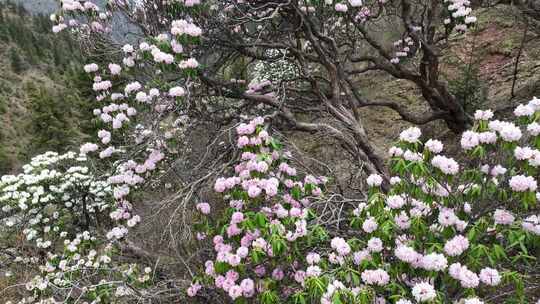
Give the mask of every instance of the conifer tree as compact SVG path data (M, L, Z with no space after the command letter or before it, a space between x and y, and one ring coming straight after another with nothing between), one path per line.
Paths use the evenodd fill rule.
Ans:
M49 89L41 87L34 88L30 87L28 88L32 114L29 128L32 131L33 137L31 150L39 153L47 150L64 151L69 148L70 141L75 135L72 125L69 121L68 118L73 116L69 106L64 101L62 94L53 94Z
M10 50L9 55L10 60L11 68L16 74L20 73L25 70L24 69L24 63L18 52L19 51L15 48L13 46Z

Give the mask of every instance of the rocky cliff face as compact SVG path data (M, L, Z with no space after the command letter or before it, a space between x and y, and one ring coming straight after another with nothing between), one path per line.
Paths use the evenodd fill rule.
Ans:
M473 31L465 35L454 35L444 45L452 51L440 61L443 73L442 81L447 82L454 94L465 104L469 114L478 108L495 110L498 118L503 119L513 115L512 110L518 103L525 103L534 96L540 97L540 37L539 28L530 24L525 34L526 26L515 7L502 5L495 8L485 8L477 9L478 23ZM368 72L357 78L358 85L367 98L375 100L390 100L402 103L417 114L428 111L419 91L413 84L378 72ZM396 141L400 131L409 126L394 111L384 108L363 110L362 115L371 140L375 145L379 153L385 154L389 147ZM348 163L340 152L340 148L331 144L325 145L320 141L304 140L303 136L297 136L292 140L308 155L315 155L321 160L334 166L339 180L346 184L350 177ZM458 151L460 137L453 133L441 122L432 122L421 127L426 137L434 137L444 141L446 151L450 154Z
M0 3L10 2L18 5L22 5L28 13L35 15L38 14L47 16L57 11L59 7L58 0L0 0ZM127 40L133 40L132 34L138 32L136 27L130 24L126 19L121 16L115 16L113 21L113 25L115 28L115 33L116 35L112 38L120 42L123 42ZM107 0L94 0L93 2L103 7L107 1Z
M23 5L25 9L29 12L33 14L49 14L53 12L58 8L58 4L56 0L11 0L10 2ZM0 0L0 2L5 1L7 0Z

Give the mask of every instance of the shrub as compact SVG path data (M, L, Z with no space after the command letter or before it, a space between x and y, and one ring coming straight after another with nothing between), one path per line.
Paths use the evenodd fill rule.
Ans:
M457 100L460 102L467 113L472 114L478 109L480 109L485 105L487 97L487 87L484 82L480 77L479 67L478 63L472 62L463 67L459 67L458 77L457 77L449 82L450 90Z
M12 282L19 282L24 279L23 275L32 275L31 279L25 283L28 297L21 298L22 303L38 302L43 303L55 303L73 301L72 292L77 292L82 299L107 301L117 288L125 288L124 284L116 284L119 280L130 284L141 285L149 280L149 276L132 265L120 263L113 259L118 250L115 242L127 233L127 228L134 226L138 221L138 217L130 215L130 205L126 202L115 204L114 198L115 192L109 181L98 179L91 174L87 157L71 152L60 155L54 152L47 152L33 158L29 164L25 165L21 174L3 176L0 181L0 198L2 218L3 235L9 236L3 245L9 253L5 264L9 266ZM25 269L24 273L15 270Z
M311 199L321 195L325 179L307 176L302 180L279 151L278 146L261 125L260 118L238 127L238 146L243 150L242 162L235 166L235 176L216 180L214 191L221 193L230 206L221 216L206 217L212 207L204 202L196 206L203 215L198 238L213 237L215 255L205 263L205 273L187 291L188 296L196 296L203 286L218 289L237 303L246 303L257 297L259 303L383 303L389 301L402 304L415 302L422 303L484 303L480 300L502 286L513 286L511 298L520 303L528 303L523 288L526 273L515 264L534 265L539 252L540 226L537 204L539 197L536 178L540 161L540 126L535 122L540 116L540 99L533 99L530 103L516 108L519 124L492 120L492 111L476 111L477 122L473 129L464 133L461 142L468 164L463 166L453 159L442 155L443 144L436 140L420 141L421 133L417 128L406 129L401 135L399 143L390 150L392 174L390 191L381 192L382 177L373 175L368 178L369 199L352 211L350 225L333 235L316 222L317 215L310 207Z
M487 292L513 284L513 300L526 302L523 286L524 271L514 266L534 262L529 253L537 251L538 217L531 212L536 206L536 139L537 99L515 111L534 137L524 137L522 129L512 123L491 121L490 112L478 112L478 122L474 129L464 133L462 143L473 169L465 169L452 158L440 155L444 144L433 139L422 144L420 129L412 128L404 131L397 146L392 149L392 177L388 188L384 177L377 175L368 176L369 198L351 211L350 225L332 231L321 219L314 202L324 202L326 178L303 175L292 167L289 156L269 134L262 117L237 127L237 147L242 149L241 161L234 166L234 175L217 179L213 187L231 207L210 217L212 205L202 202L195 206L204 216L197 225L199 239L213 237L213 251L201 251L201 256L210 255L204 269L185 292L191 297L207 296L218 302L259 303L383 303L390 301L402 304L415 302L447 303L460 301L466 304L481 303ZM102 243L87 243L90 232L66 241L67 252L82 250L72 273L67 273L54 258L29 285L33 296L43 302L65 301L121 302L153 300L149 275L121 267L93 268L97 251L120 244L134 218L127 201L163 159L173 136L167 127L167 120L181 121L172 112L201 117L212 111L187 112L197 106L189 97L206 90L196 90L200 80L211 84L208 94L221 90L221 96L281 108L282 104L268 88L269 81L253 84L247 91L243 90L244 81L221 82L206 75L192 54L208 54L196 45L211 35L201 38L203 27L220 38L213 40L219 48L221 40L235 40L246 34L250 44L268 33L251 29L252 16L271 24L280 11L279 18L302 17L298 41L308 38L313 42L295 52L290 46L281 47L300 59L307 52L309 62L323 61L332 79L333 102L321 93L316 97L341 118L357 139L366 136L360 122L352 118L359 113L346 112L346 103L335 105L342 94L355 108L352 96L361 101L352 88L341 90L349 78L339 78L345 72L337 53L348 45L318 32L317 22L311 16L327 16L347 34L348 25L355 26L358 36L364 38L380 56L351 58L350 62L372 62L395 77L416 80L426 96L447 96L446 87L437 81L437 55L429 45L423 51L421 78L404 66L426 42L422 27L412 26L410 7L405 5L402 9L406 37L395 44L395 51L388 52L365 34L366 28L357 27L371 17L361 1L351 0L350 4L314 1L300 9L294 1L286 5L267 3L273 12L257 1L239 5L239 16L246 12L246 26L235 24L236 16L229 20L227 11L236 11L235 7L221 2L212 6L196 0L183 3L166 3L163 21L171 23L170 32L149 38L137 46L127 44L122 47L124 65L88 63L84 68L92 78L97 101L110 100L110 104L93 110L100 125L97 142L81 145L80 153L100 156L94 159L112 187L111 218L121 223L107 226L107 233L94 234ZM89 1L64 6L60 14L52 16L54 33L74 27L91 39L98 33L108 33L111 15ZM448 36L454 29L464 32L476 22L468 2L452 1L439 8L447 18L436 23ZM309 132L321 131L314 122L296 123L290 108L268 115L281 117ZM460 125L452 129L459 132L467 120L450 97L450 107ZM255 58L265 58L248 45L238 44L238 50ZM160 7L142 4L140 10L149 16L162 13ZM69 14L86 16L81 21L65 22ZM343 134L348 147L355 149L365 141L348 141ZM532 142L535 148L517 147L518 140ZM489 208L494 199L506 203L506 207ZM252 3L267 13L252 15ZM393 4L376 2L382 13ZM434 110L444 110L442 99L434 103ZM342 134L330 125L323 125L329 133ZM131 7L118 1L114 6L130 11ZM162 280L167 289L178 280ZM49 283L51 279L65 288L58 290ZM125 257L120 253L110 259L115 262ZM119 76L122 72L131 76L128 81ZM312 90L320 86L312 77ZM404 118L409 116L391 103ZM353 21L341 27L341 19ZM196 186L188 186L191 196ZM296 96L310 95L301 90ZM202 48L215 47L204 42ZM165 27L158 16L159 28ZM299 103L298 108L311 111ZM354 43L349 50L357 52ZM375 67L369 65L361 72ZM195 183L213 174L209 173Z

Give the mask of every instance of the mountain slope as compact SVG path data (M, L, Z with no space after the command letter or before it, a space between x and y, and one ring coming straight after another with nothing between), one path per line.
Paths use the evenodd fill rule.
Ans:
M31 15L20 5L1 2L0 7L0 66L4 72L0 74L0 173L11 171L35 154L48 150L64 151L80 143L85 137L91 116L88 102L91 92L85 91L91 80L81 71L81 55L75 42L66 32L56 36L50 32L51 24L47 17L42 15Z

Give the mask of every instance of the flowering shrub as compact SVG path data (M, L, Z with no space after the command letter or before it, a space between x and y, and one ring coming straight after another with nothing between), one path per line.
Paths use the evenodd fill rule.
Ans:
M285 59L283 54L278 50L269 50L266 52L269 57L278 58L276 60L268 62L264 61L260 61L256 63L253 69L253 75L254 73L253 82L256 83L261 83L265 81L269 81L274 84L279 85L280 82L290 80L298 76L298 72L296 67L290 62Z
M205 263L205 272L187 291L189 296L196 296L204 286L217 289L238 303L251 302L254 297L261 303L382 303L389 301L395 303L481 303L495 289L507 285L513 285L512 300L528 304L523 288L524 276L514 264L535 263L540 237L540 219L537 206L537 159L540 155L536 120L540 112L539 99L534 99L528 105L517 107L520 124L493 120L491 111L477 111L475 128L464 133L461 140L467 165L461 165L454 159L440 154L443 150L442 142L431 139L422 144L420 130L414 127L403 131L397 144L390 149L392 170L391 187L387 193L380 192L383 178L375 174L368 177L369 199L351 212L350 228L339 230L335 236L314 221L316 214L310 208L310 197L321 195L325 179L307 176L302 180L264 128L260 118L237 127L238 145L243 151L241 163L235 166L235 176L216 180L214 191L221 193L230 206L215 223L207 217L213 207L204 202L196 206L202 215L200 239L213 236L215 257Z
M120 49L124 55L120 63L110 62L105 64L89 63L83 67L93 80L92 90L96 93L96 107L93 112L99 130L92 141L81 145L79 154L71 152L65 155L49 153L36 157L21 176L4 176L0 185L3 210L6 214L5 223L15 232L23 233L24 242L18 243L14 233L12 243L14 268L30 265L27 269L33 277L28 283L25 277L13 276L13 283L26 283L26 292L20 291L20 303L61 303L76 302L109 303L121 298L126 301L153 296L143 290L150 285L151 268L128 263L122 254L128 230L140 222L141 218L135 214L130 200L135 191L143 187L165 158L165 152L176 153L187 116L175 108L190 91L188 79L194 75L199 62L189 56L190 44L196 44L202 30L190 21L180 18L170 21L169 33L152 37L136 46L126 44ZM53 27L54 32L70 29L82 36L110 32L113 12L121 4L110 2L106 9L89 1L61 0L61 10L50 19L58 24ZM166 83L144 76L149 70L151 74L166 76L164 72L176 73L185 76L174 83ZM189 8L198 5L197 1L182 4ZM26 252L30 248L31 256Z
M142 284L149 279L148 275L137 277L139 271L134 265L121 265L112 260L116 251L115 241L123 237L127 232L127 227L132 227L140 220L138 216L130 216L130 204L116 205L113 196L113 189L109 182L94 177L89 166L89 162L85 155L72 152L60 155L51 151L33 158L31 162L23 167L23 173L15 176L7 175L2 177L0 183L0 199L2 214L3 234L10 236L5 244L10 253L8 263L11 271L24 267L33 278L26 283L26 290L31 293L29 297L22 299L23 303L31 303L37 300L52 303L73 300L71 293L76 292L79 298L93 300L106 300L109 294L119 286L123 288L124 284L114 283L114 279ZM16 237L21 235L24 239L20 240ZM107 228L112 229L104 235ZM14 276L12 280L20 280Z
M83 67L93 80L92 90L96 93L96 107L93 112L99 130L93 140L80 146L80 155L72 153L58 158L63 162L57 163L52 154L46 154L44 163L35 168L38 181L45 174L43 187L29 190L38 200L40 195L56 195L43 201L43 206L32 208L28 214L37 215L29 221L30 227L21 227L28 241L35 241L37 247L49 250L38 252L42 255L31 260L36 264L35 277L26 285L31 296L22 301L66 302L84 300L99 302L111 302L113 298L145 297L143 293L134 291L146 287L149 282L151 268L143 268L117 260L117 255L130 228L138 224L141 218L133 213L130 197L135 191L143 186L165 157L165 152L173 150L182 136L181 129L185 121L185 115L172 113L176 104L188 93L187 81L180 80L175 84L157 85L155 78L150 81L145 77L129 77L131 81L124 83L126 75L140 75L149 70L159 76L161 70L181 73L189 78L198 64L196 60L188 56L190 43L195 43L201 32L193 23L181 19L170 22L170 34L151 38L137 46L125 45L120 49L124 55L121 63L109 62L105 64L89 63ZM89 1L61 0L61 11L50 17L55 22L54 33L70 28L82 36L97 32L104 33L109 32L112 13ZM12 182L3 190L11 191L12 187L17 187L25 177L7 177L6 182ZM66 166L65 159L79 160L85 164L82 168ZM47 170L49 165L62 168L67 171L49 169L54 173L50 182ZM102 176L98 184L89 184L95 176ZM5 198L18 198L17 194L7 193ZM20 216L10 217L9 221L19 221ZM51 185L52 189L47 188L49 182L60 183ZM50 207L51 202L58 204L56 208ZM160 119L168 122L154 123ZM101 185L104 189L93 189ZM107 7L114 9L116 4Z
M254 0L198 1L108 1L106 6L94 1L59 0L62 9L51 17L55 24L54 31L68 30L77 33L86 44L95 45L94 36L107 41L121 35L109 35L115 31L113 20L120 15L126 17L133 26L139 29L142 36L136 45L129 44L122 47L122 62L109 62L108 56L119 52L115 43L105 44L112 49L96 57L107 61L102 63L89 63L86 70L94 76L98 100L106 100L108 96L136 100L142 103L156 103L155 108L164 111L181 109L214 122L229 121L230 116L242 117L238 112L261 115L276 111L298 129L311 129L331 133L335 139L347 142L349 137L358 143L345 143L355 159L368 159L372 164L361 167L368 172L383 172L382 159L373 153L374 149L362 130L363 122L358 119L350 121L348 117L359 117L350 108L328 109L328 102L335 103L341 98L351 99L363 107L388 107L399 114L404 120L415 123L444 119L453 131L462 132L470 120L450 91L434 81L438 77L428 77L423 68L433 66L431 74L439 75L438 62L442 53L433 51L452 34L466 32L476 21L469 1L440 1L431 9L436 12L416 10L409 0L402 0L404 9L391 1L377 0L364 1L312 0L297 2L268 2ZM435 113L441 111L449 114L422 117L395 103L367 100L358 93L355 77L376 69L409 82L421 90L423 96L437 96L425 100ZM306 107L311 117L319 115L311 113L326 112L336 123L350 126L342 130L320 123L306 127L301 122L314 120L304 116ZM124 92L115 86L120 75L142 86ZM249 79L230 79L233 66L237 77L248 75ZM387 36L398 41L392 47L384 40ZM378 35L373 29L385 30L390 35ZM183 103L169 102L165 96L177 101L190 101ZM386 21L394 19L401 21L393 24ZM424 65L416 64L428 60Z
M215 259L207 261L205 265L206 276L188 289L188 295L195 296L201 287L200 283L208 283L228 294L231 299L239 301L258 297L264 302L278 303L280 298L291 296L296 297L301 295L293 295L301 286L306 278L317 274L318 268L302 270L302 258L297 254L307 252L310 248L314 248L327 238L325 231L319 226L310 223L313 219L313 214L310 208L310 196L320 196L327 178L308 175L301 179L296 169L289 164L289 154L281 152L280 145L265 131L263 118L258 118L237 127L238 139L238 147L242 148L241 162L234 167L235 175L227 178L222 177L217 179L214 186L215 191L223 194L230 206L216 227L206 216L210 213L211 206L206 203L197 204L197 208L203 216L203 221L198 224L200 240L213 235ZM319 257L315 253L311 258L315 261Z
M456 131L467 122L455 101L438 80L436 42L444 40L453 30L464 31L474 23L469 1L447 1L438 8L446 20L429 20L429 30L417 25L440 14L412 14L407 1L400 8L387 1L307 1L300 8L296 2L224 1L203 4L198 1L108 1L107 10L89 1L61 0L61 12L52 16L55 32L71 29L86 37L111 32L111 20L116 10L149 22L141 25L146 36L138 45L124 44L119 62L89 63L83 68L93 79L92 89L96 92L96 120L101 129L94 140L81 146L81 156L71 155L68 159L86 161L86 155L96 161L96 170L66 168L52 180L33 177L43 188L27 186L24 178L7 178L4 190L8 214L17 210L7 221L22 230L28 242L47 251L28 260L36 265L35 276L26 286L30 293L22 302L110 302L153 299L144 289L151 285L150 270L120 262L119 248L129 229L141 220L133 213L129 199L159 168L159 164L181 144L174 138L191 114L201 117L223 111L205 108L190 98L200 93L245 101L245 105L232 106L232 113L264 103L284 119L305 131L328 131L359 159L368 160L377 166L366 165L370 172L383 171L378 156L374 154L357 113L348 112L347 106L333 107L343 99L360 106L371 105L357 94L351 78L370 69L383 70L401 79L416 79L425 96L440 96L434 109L454 113L457 117L444 117ZM466 154L466 165L441 154L444 145L438 140L420 141L421 131L412 127L401 134L399 143L392 149L390 190L382 193L383 176L368 176L369 198L351 211L350 225L333 232L317 220L317 210L311 207L313 198L324 199L326 177L302 176L291 164L289 156L269 134L261 117L238 126L237 148L242 149L241 162L234 167L234 176L217 178L213 188L231 206L215 217L211 211L219 209L205 202L195 205L201 217L197 239L212 238L213 250L201 273L186 291L188 297L199 297L212 290L237 303L413 303L481 303L491 290L513 284L513 298L525 303L522 269L514 267L534 262L540 225L537 213L536 181L539 150L538 99L516 109L522 127L509 122L491 121L491 111L478 112L475 128L463 134L461 144ZM259 60L277 51L290 61L258 62L255 81L219 79L205 73L194 56L200 54L216 73L240 55ZM385 13L403 20L402 37L389 51L368 32ZM301 123L294 114L306 109L316 113L321 106L352 134L346 134L329 124ZM430 73L414 71L414 63L400 59L422 53L421 70L431 63ZM279 95L268 91L268 87L288 76L295 76ZM365 41L378 56L357 56L357 41ZM390 103L389 107L397 111L405 120L427 122ZM23 213L26 197L38 197L36 206ZM214 63L206 48L223 56ZM366 69L350 69L355 63L369 63ZM32 175L50 174L40 167ZM95 176L103 176L103 181L93 181ZM202 83L209 87L197 91Z
M37 157L26 167L24 175L3 177L0 188L3 199L1 203L6 216L5 223L15 232L21 233L26 239L19 244L14 233L12 242L14 270L24 267L32 277L29 281L22 273L11 278L14 284L26 283L26 290L17 292L21 297L19 303L99 303L136 300L153 297L146 289L151 286L151 268L129 263L123 253L125 248L132 250L125 238L129 230L140 222L142 218L134 213L131 198L140 189L152 182L152 173L157 172L167 153L177 153L188 118L178 107L186 95L190 94L191 78L196 72L199 62L190 56L191 46L197 43L202 30L190 20L179 18L168 22L168 33L149 38L136 46L126 44L121 47L121 62L87 63L83 69L93 80L92 89L96 95L95 122L99 129L95 138L80 146L80 154L71 152L65 155L50 153ZM129 3L112 1L104 7L89 1L62 0L59 12L50 17L56 23L53 32L69 29L82 37L110 33L113 14L119 7ZM173 83L158 80L160 76L166 78L169 74L183 75ZM181 7L195 7L200 1L186 1ZM176 8L179 3L170 3L169 7ZM145 73L157 76L150 80Z

